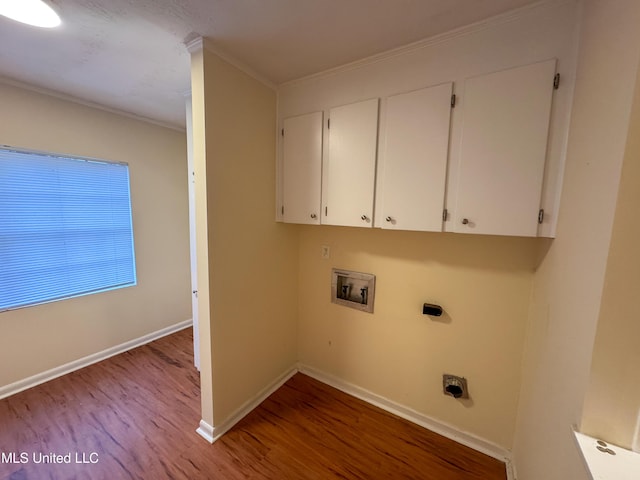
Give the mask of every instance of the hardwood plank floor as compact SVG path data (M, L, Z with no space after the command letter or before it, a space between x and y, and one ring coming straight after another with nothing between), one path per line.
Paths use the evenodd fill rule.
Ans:
M383 411L301 374L297 374L212 446L195 433L200 417L199 378L192 361L192 334L190 328L0 401L0 479L17 480L64 479L302 479L367 479L506 480L504 464Z

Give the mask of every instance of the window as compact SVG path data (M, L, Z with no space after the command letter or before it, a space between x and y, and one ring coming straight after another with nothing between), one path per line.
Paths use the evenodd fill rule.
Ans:
M7 310L136 284L135 260L130 198L128 165L89 159L67 157L15 150L4 147L0 149L0 312Z

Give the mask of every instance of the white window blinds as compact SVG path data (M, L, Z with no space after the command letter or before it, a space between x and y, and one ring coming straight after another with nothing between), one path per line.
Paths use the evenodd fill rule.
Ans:
M135 260L129 185L128 165L87 159L69 158L0 148L0 311L136 284Z

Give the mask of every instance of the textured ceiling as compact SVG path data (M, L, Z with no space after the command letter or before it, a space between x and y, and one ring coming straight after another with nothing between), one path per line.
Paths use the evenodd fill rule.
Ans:
M48 30L19 24L0 16L0 77L43 88L178 127L184 125L184 93L190 88L189 57L183 41L194 34L210 38L219 50L247 65L256 72L276 84L334 67L472 23L509 10L535 2L531 0L48 0L62 18L62 28Z

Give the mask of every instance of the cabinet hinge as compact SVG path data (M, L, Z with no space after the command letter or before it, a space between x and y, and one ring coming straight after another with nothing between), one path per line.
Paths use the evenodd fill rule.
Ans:
M281 134L284 138L284 136L285 132L284 134L284 129L281 130Z
M560 81L560 74L558 73L556 73L554 77L553 84L554 89L559 89Z
M451 96L451 107L454 108L456 104L456 96L457 95L453 94Z
M544 217L544 209L540 209L538 215L538 223L541 224L543 223Z
M442 218L443 222L446 222L448 217L448 211L445 207L445 209L443 209L443 213Z

